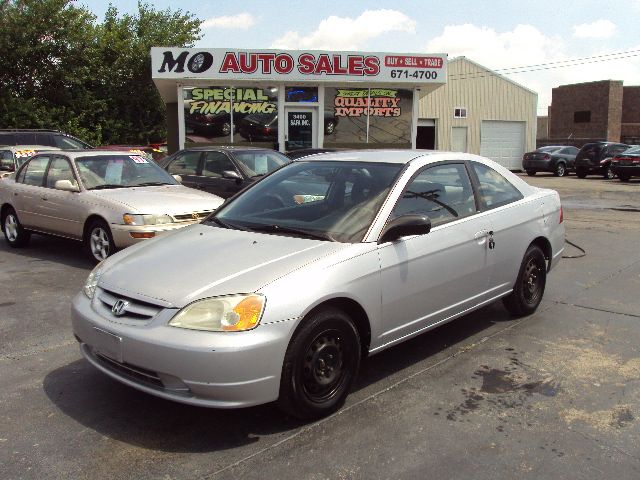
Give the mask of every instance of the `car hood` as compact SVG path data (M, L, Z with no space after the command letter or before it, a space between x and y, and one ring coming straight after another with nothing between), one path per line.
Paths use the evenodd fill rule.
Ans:
M199 299L220 295L255 292L266 284L318 259L350 246L346 244L271 234L226 229L200 224L176 231L172 234L148 243L140 248L126 249L107 261L100 282L100 286L123 294L134 294L151 299L161 300L179 308Z
M214 210L223 203L223 199L215 195L200 191L180 185L158 186L121 188L87 191L92 196L118 203L128 208L130 213L155 214L167 214L171 215Z

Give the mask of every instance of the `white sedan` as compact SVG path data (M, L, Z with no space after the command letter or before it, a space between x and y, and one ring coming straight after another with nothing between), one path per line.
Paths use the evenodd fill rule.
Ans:
M302 418L314 418L337 410L348 394L363 357L376 353L499 299L514 316L533 314L543 298L547 273L559 262L564 248L563 214L557 192L531 186L491 160L469 154L413 151L354 151L308 156L284 166L230 200L204 222L151 242L142 250L134 246L106 260L91 273L82 292L75 297L72 310L74 332L86 359L105 373L130 386L161 397L190 404L222 408L249 406L277 400L283 409Z

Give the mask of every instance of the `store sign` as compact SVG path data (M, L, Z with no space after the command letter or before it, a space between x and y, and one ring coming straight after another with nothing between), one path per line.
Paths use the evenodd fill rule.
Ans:
M264 113L272 113L277 110L277 104L269 98L262 88L193 88L191 91L191 100L188 104L188 114L194 114L213 115L232 112L245 114Z
M387 89L362 89L352 90L338 89L334 100L335 112L335 116L346 117L374 116L383 117L398 117L402 114L397 90Z
M427 83L446 83L446 54L428 55L405 55L378 53L303 51L200 49L159 48L154 46L151 50L152 62L152 75L154 79L177 79L181 78L213 80L244 80L253 79L297 81L319 81L330 82L364 80L370 83L383 82L422 84Z

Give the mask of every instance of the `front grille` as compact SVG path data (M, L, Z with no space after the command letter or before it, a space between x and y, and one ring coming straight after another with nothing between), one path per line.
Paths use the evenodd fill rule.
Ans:
M191 213L184 214L174 215L174 219L177 221L187 221L202 220L212 213L211 209L210 211L193 212ZM198 217L194 219L194 215Z
M146 321L150 320L162 310L161 306L123 296L114 292L102 289L98 295L99 305L104 309L103 313L108 316L120 319ZM127 303L122 315L116 316L112 310L114 306L120 300Z
M98 362L106 368L138 382L156 388L160 388L164 390L164 386L156 372L133 366L125 363L121 363L102 355L94 352L94 355Z

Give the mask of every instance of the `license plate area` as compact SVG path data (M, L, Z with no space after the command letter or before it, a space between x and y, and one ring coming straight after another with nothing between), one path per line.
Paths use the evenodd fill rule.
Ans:
M93 347L96 352L108 357L120 363L123 363L122 352L122 338L114 334L96 327L94 327L95 337L96 340Z

